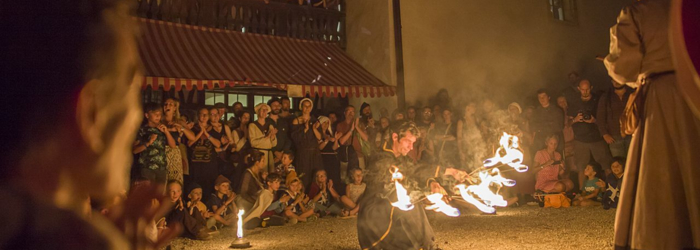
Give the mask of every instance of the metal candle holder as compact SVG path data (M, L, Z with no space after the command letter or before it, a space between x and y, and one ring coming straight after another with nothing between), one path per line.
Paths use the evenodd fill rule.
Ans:
M238 224L237 231L237 239L232 242L230 246L230 248L249 248L252 246L249 241L243 238L243 229L242 225L243 223L242 219L243 219L244 210L240 209L238 213L238 221L237 226Z

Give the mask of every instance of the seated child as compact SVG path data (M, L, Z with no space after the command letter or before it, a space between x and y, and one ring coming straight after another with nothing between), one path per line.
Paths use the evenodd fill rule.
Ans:
M324 170L318 170L315 175L315 181L311 185L309 189L309 197L311 197L315 212L319 213L322 217L328 215L340 215L342 211L342 204L340 203L340 196L334 188L333 181L327 178L327 172Z
M359 205L357 202L364 192L366 188L366 184L362 182L363 180L363 170L359 168L355 168L350 171L352 183L348 184L346 187L346 195L341 197L341 201L345 207L345 210L342 215L345 216L356 216L359 210Z
M173 204L172 208L165 216L165 225L181 224L184 228L183 232L183 236L189 237L194 239L203 240L207 240L211 239L215 233L206 228L206 223L202 217L197 207L193 207L193 213L191 214L187 211L182 199L182 184L176 180L170 180L167 185L167 191Z
M230 188L230 181L220 174L215 181L215 193L212 194L207 204L209 211L213 211L215 220L218 222L219 226L235 226L236 224L237 214L238 210L234 201L236 195Z
M189 200L187 203L187 209L189 210L189 214L193 215L195 207L201 214L202 218L206 220L206 228L210 229L216 225L216 219L213 212L210 212L205 204L201 202L202 196L202 190L201 186L195 183L190 183L192 184L188 185L187 192Z
M596 202L601 200L602 196L601 188L596 184L601 180L596 176L602 172L600 165L594 162L590 162L584 170L584 174L587 179L582 186L581 193L575 197L572 203L575 206L587 206L594 205Z
M625 162L625 158L621 157L615 157L611 166L611 174L608 175L606 179L607 184L607 188L605 187L606 183L599 182L599 187L603 188L603 190L606 190L603 196L603 208L606 209L612 208L616 208L619 200L620 192L624 170Z
M289 220L289 224L295 224L299 221L301 222L310 221L314 221L318 218L314 213L313 209L308 208L304 205L309 201L309 197L302 192L302 184L300 178L295 178L288 181L287 185L288 189L286 192L291 198L286 202L284 210L284 214Z
M294 159L294 153L290 151L284 151L281 161L276 167L276 173L280 175L282 180L287 180L287 176L292 172L294 172L295 177L296 175L295 167L291 164ZM279 190L280 195L284 194L287 189L285 184L287 184L285 182L281 182L281 184Z
M280 185L282 180L279 174L273 173L268 176L266 180L267 188L261 191L261 200L262 199L269 199L273 201L270 204L265 210L260 217L262 220L262 227L273 226L280 226L285 224L286 220L283 214L284 213L285 205L291 198L286 192L277 199L275 199L276 194L279 190ZM263 196L267 196L264 198L262 196Z

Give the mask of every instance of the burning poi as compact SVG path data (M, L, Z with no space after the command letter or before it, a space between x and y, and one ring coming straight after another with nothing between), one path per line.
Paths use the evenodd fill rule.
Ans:
M446 202L444 189L437 183L436 178L452 175L461 184L470 176L465 171L437 166L418 166L405 156L412 150L413 144L420 135L415 125L411 122L406 122L391 136L391 140L384 144L381 151L371 156L368 166L367 188L360 202L361 206L358 216L358 238L362 249L436 249L434 234L425 214L426 208L453 217L459 216L460 212ZM462 184L455 186L460 190L461 197L484 212L491 213L495 211L494 206L506 206L506 201L497 193L490 189L495 187L512 186L516 183L500 176L499 166L508 166L519 172L527 171L527 166L522 165L522 153L518 148L518 138L505 134L501 141L501 146L494 157L487 160L482 168L477 171L479 177L470 185ZM424 208L417 203L424 196L423 189L430 189L432 193L424 197L432 204Z

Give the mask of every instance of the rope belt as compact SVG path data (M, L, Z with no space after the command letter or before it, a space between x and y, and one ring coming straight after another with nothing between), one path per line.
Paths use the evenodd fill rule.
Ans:
M395 208L395 207L392 206L390 216L390 222L386 231L379 240L378 240L371 245L370 248L373 248L374 247L386 238L386 237L389 233L391 229L393 221L393 216ZM365 248L362 250L368 250L369 248Z

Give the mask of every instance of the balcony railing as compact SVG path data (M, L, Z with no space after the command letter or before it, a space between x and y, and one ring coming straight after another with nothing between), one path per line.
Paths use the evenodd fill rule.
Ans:
M140 17L179 23L245 32L282 36L295 38L339 43L341 47L345 49L345 14L342 10L342 2L336 0L328 9L316 7L309 5L300 5L273 1L266 3L262 0L136 0L138 4L137 15Z

